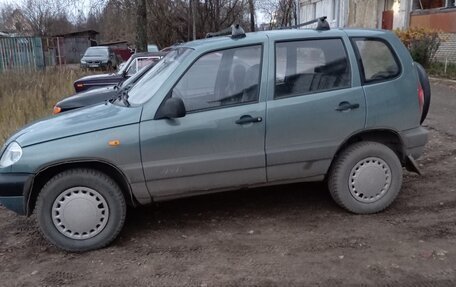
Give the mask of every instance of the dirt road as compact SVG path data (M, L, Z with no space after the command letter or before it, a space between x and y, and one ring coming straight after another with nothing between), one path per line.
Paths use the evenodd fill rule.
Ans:
M146 208L130 211L125 227L120 237L109 248L85 254L65 253L48 244L39 234L32 218L19 217L0 206L0 286L245 286L294 286L312 285L323 286L359 285L378 286L456 286L456 112L456 87L434 82L431 112L426 123L432 133L425 155L419 162L424 172L422 177L406 172L401 195L390 208L379 214L368 216L352 215L337 207L323 186L318 184L300 184L226 193L164 203L152 208Z

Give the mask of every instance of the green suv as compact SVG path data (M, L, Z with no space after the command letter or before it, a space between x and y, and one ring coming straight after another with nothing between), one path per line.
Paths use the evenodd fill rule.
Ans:
M403 167L419 173L414 160L422 154L428 132L421 125L429 105L430 91L426 74L412 59L407 50L393 33L379 30L354 30L288 29L217 37L185 43L177 47L116 100L65 113L33 123L14 134L1 149L0 172L0 202L6 207L26 216L36 212L38 224L45 238L60 248L71 251L85 251L104 247L114 240L123 227L128 205L135 206L172 199L227 190L299 182L327 180L330 193L339 205L351 212L361 214L377 213L388 207L397 196L401 188Z

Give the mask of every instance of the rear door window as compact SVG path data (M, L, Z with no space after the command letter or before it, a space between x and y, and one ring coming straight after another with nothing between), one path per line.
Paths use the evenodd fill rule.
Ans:
M276 68L275 91L275 98L294 96L350 87L351 78L349 62L345 48L341 39L320 39L316 40L310 40L286 42L280 42L276 44Z
M353 42L359 58L359 62L361 73L365 83L370 83L383 81L395 78L400 74L400 67L397 58L389 45L384 40L372 38L352 38Z

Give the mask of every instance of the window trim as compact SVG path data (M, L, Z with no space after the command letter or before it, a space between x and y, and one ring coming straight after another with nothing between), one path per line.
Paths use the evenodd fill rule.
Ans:
M249 104L258 103L260 99L261 82L264 63L264 42L259 42L261 43L247 44L234 46L221 49L212 49L201 54L191 62L191 63L175 82L168 92L159 106L157 110L154 118L155 118L167 99L171 97L173 89L175 88L180 81L187 73L199 59L209 54L233 49L259 46L261 47L260 62L259 82L258 85L259 87L257 92L258 94L256 101L251 101L240 103L234 103L230 105L221 106L204 108L190 111L186 110L186 114L190 114L220 109L232 107Z
M312 38L285 40L276 41L274 44L274 91L273 100L279 100L293 97L306 96L310 94L315 94L332 91L352 88L353 74L351 63L350 56L348 52L346 44L343 37L312 37ZM284 43L301 42L312 41L316 40L340 40L344 49L346 57L348 64L348 72L350 76L349 85L345 87L334 88L328 89L323 90L311 91L307 93L286 95L286 96L277 97L276 92L277 67L277 44Z
M350 37L350 41L354 50L359 71L360 71L361 84L362 86L380 83L394 80L400 77L403 71L402 64L396 52L393 48L389 41L383 38L370 36L368 37ZM357 45L356 44L356 40L375 41L382 42L390 51L393 56L393 58L396 63L398 67L398 72L392 77L384 79L380 79L366 80L364 67L361 56Z

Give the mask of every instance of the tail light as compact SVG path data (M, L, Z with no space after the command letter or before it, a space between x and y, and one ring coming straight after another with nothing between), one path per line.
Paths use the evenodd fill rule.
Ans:
M54 106L53 110L53 114L57 114L61 112L61 108L57 106Z
M75 83L75 89L78 90L84 87L84 84L82 83Z
M418 98L420 110L421 112L423 111L424 101L424 91L420 83L418 83Z

